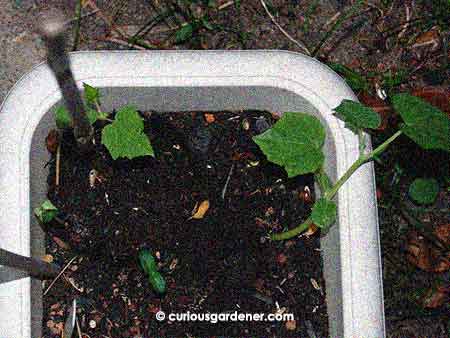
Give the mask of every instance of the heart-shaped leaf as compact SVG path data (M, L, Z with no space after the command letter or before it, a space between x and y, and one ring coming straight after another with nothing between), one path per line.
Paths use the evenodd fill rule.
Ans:
M435 179L431 178L432 179L417 178L411 184L408 191L409 195L413 200L419 204L430 204L434 202L439 192L439 184Z
M144 132L144 124L142 119L134 107L126 106L119 110L116 115L114 122L106 127L102 130L102 142L108 149L113 159L121 157L132 159L136 157L148 155L154 156L153 149L147 136Z
M336 205L333 201L323 198L319 198L315 203L312 209L311 218L312 216L313 223L322 228L327 228L335 222L336 218L336 213L337 209Z
M376 112L370 108L358 102L353 101L344 99L339 106L334 109L336 113L334 115L340 119L345 122L345 126L351 130L356 133L360 130L368 128L371 129L376 129L380 126L381 120L380 116Z
M405 124L401 129L404 133L420 146L425 149L440 149L450 152L450 120L442 111L423 100L417 97L407 94L398 94L393 97L393 104L395 109L401 116Z
M314 172L320 168L324 161L324 156L322 149L325 139L325 130L318 119L310 115L303 113L287 112L283 116L272 128L257 136L252 138L258 145L270 161L284 167L289 177L293 177L302 174L310 173Z

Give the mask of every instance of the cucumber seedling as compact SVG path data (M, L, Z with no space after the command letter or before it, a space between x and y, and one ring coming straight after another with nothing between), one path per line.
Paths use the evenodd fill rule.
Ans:
M321 191L321 196L313 206L311 216L304 222L298 226L285 232L270 234L272 240L283 240L291 238L307 230L313 223L325 231L335 223L337 206L333 199L338 191L357 169L368 162L372 161L384 151L392 143L403 134L407 136L424 149L437 149L450 152L450 119L440 110L419 98L403 93L392 96L393 108L402 116L403 122L399 130L370 152L366 152L367 142L364 131L368 129L377 129L381 122L380 116L373 110L360 103L344 99L339 106L335 108L335 116L345 122L345 127L358 135L360 153L358 158L336 182L332 183L325 173L324 166L325 157L322 149L325 141L325 129L319 120L315 117L304 113L294 112L287 112L272 128L253 138L270 162L283 166L290 178L299 175L313 173Z

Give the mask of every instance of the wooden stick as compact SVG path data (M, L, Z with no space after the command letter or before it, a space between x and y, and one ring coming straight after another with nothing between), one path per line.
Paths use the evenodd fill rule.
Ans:
M53 263L48 263L41 260L16 254L6 250L0 248L0 265L6 266L26 272L32 277L40 279L48 279L55 278L60 271L60 267Z
M70 66L69 58L65 50L66 42L65 26L62 17L58 15L53 16L48 16L41 27L40 32L46 44L47 50L47 58L49 66L53 72L60 88L62 92L65 103L72 117L74 130L74 135L77 141L80 146L87 146L93 138L93 129L87 118L83 102L72 73Z

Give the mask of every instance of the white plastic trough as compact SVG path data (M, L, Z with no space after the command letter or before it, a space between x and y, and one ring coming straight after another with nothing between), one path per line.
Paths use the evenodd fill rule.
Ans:
M303 111L317 116L327 126L326 157L326 170L333 179L342 174L358 156L358 139L332 115L332 111L344 98L356 100L355 96L342 79L320 62L297 53L278 51L198 51L108 52L78 52L71 55L73 71L80 89L83 81L102 89L105 110L125 104L133 104L140 108L161 111L225 110L258 109L277 112L290 111ZM44 139L49 129L55 127L51 111L61 101L61 94L49 69L45 64L40 64L21 79L10 92L0 109L0 247L27 256L39 256L43 254L43 236L32 215L32 209L45 198L47 170L43 168L49 157L44 145ZM367 164L356 172L338 193L338 222L321 242L323 256L330 334L334 337L385 337L382 283L373 165ZM41 337L42 293L40 283L13 270L0 266L0 338L18 338Z

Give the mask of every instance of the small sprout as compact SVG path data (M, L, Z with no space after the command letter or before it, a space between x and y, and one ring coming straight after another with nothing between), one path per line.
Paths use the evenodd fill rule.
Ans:
M34 209L34 213L38 220L43 224L49 223L51 221L56 217L58 213L58 209L52 204L50 200L45 200L40 206Z
M192 213L192 215L189 219L203 219L210 206L210 204L208 200L204 200L204 201L199 204L201 205L196 204Z
M166 283L162 275L158 272L156 263L154 258L151 253L147 250L142 250L139 254L139 261L141 266L144 271L148 276L150 284L157 293L161 294L165 293L166 289Z

